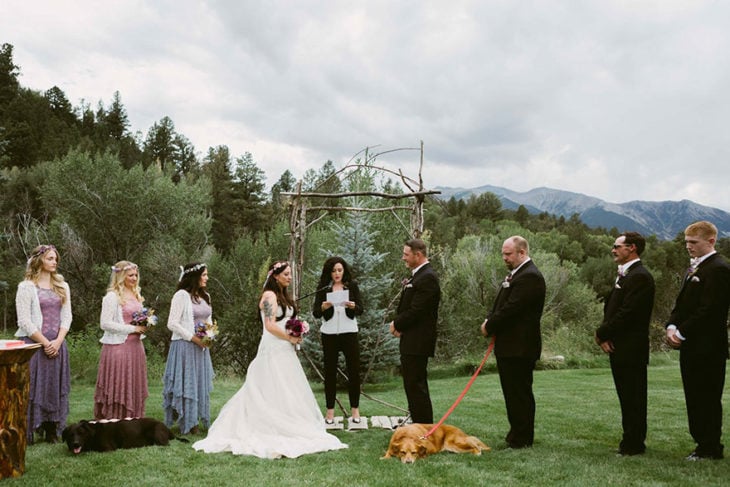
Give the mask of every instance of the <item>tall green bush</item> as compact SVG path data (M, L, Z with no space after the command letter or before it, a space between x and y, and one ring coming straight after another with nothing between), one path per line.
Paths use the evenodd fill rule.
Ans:
M543 340L543 358L549 358L556 355L561 355L570 361L600 352L593 342L593 331L601 323L601 307L590 288L579 280L577 265L569 261L561 262L557 254L541 251L539 238L509 223L503 228L504 234L487 236L466 236L460 240L455 250L444 254L444 271L442 279L442 299L438 355L443 360L453 360L483 352L487 344L479 333L479 327L491 308L502 281L508 272L501 257L501 247L504 239L513 234L521 234L530 241L530 256L540 269L546 281L546 300L541 324Z

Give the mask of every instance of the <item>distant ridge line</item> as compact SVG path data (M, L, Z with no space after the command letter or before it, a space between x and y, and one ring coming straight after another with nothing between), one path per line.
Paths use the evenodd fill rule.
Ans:
M504 208L513 210L522 205L532 214L545 212L568 218L575 214L587 225L593 228L602 227L607 229L616 228L621 231L634 230L646 235L654 235L665 240L673 239L691 223L700 220L708 220L715 224L721 237L730 237L730 213L720 209L702 205L689 200L655 202L636 200L623 203L611 203L585 194L543 187L534 188L525 192L519 192L496 186L485 185L473 188L455 188L438 186L434 189L441 191L440 199L447 200L453 197L457 199L467 199L471 196L489 192L499 197Z

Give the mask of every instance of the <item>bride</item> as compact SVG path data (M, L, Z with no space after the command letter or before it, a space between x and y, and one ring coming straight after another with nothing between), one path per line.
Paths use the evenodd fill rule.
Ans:
M259 306L264 327L257 354L249 366L245 382L239 390L223 407L210 429L206 438L195 443L194 448L208 453L229 451L234 454L251 455L263 458L297 457L304 454L347 448L337 437L326 432L324 420L295 351L295 345L302 342L302 338L288 335L284 324L297 313L296 303L289 295L287 290L292 278L291 269L287 261L277 261L270 266Z

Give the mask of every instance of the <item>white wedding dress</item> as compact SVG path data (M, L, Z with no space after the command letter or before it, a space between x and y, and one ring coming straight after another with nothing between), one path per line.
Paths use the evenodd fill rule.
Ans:
M231 452L235 454L256 456L262 458L296 457L310 453L347 448L337 437L326 432L323 417L292 344L271 334L264 328L256 357L249 366L245 382L239 390L223 407L210 428L206 438L193 444L193 448L209 453L220 452ZM276 323L282 329L293 311L289 308L284 318ZM277 316L283 311L279 307Z

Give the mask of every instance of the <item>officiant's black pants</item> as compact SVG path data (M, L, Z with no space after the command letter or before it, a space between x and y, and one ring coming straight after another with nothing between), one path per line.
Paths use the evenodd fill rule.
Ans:
M343 353L347 369L349 404L351 408L358 408L360 395L360 362L358 336L357 332L352 333L330 334L321 333L323 352L325 395L327 409L334 409L336 396L337 382L337 368L340 350Z

